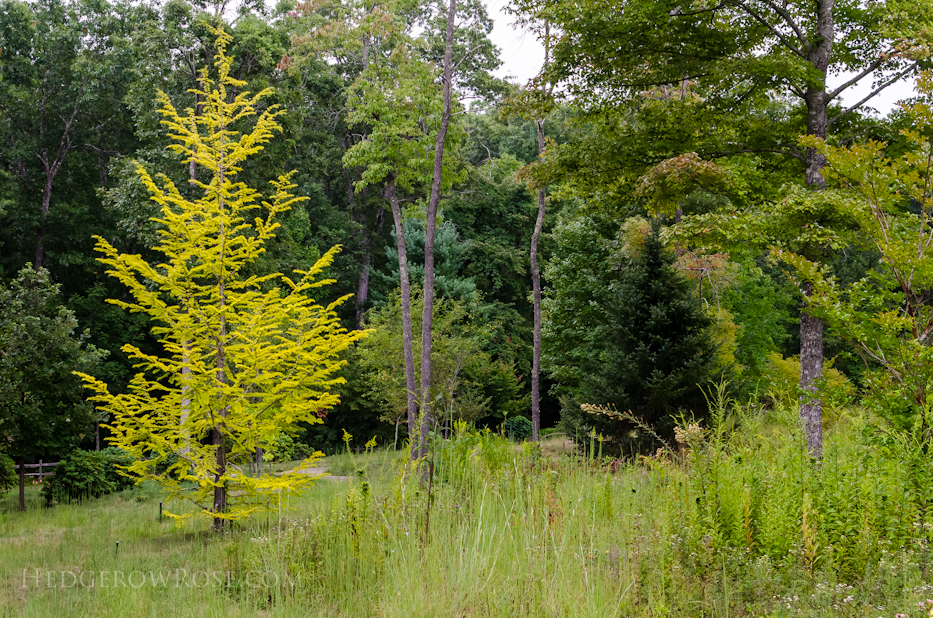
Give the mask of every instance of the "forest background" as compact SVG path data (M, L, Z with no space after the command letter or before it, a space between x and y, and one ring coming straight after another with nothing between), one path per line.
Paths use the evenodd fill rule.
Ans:
M802 383L832 416L871 386L863 376L874 367L833 327L822 332L817 368L812 351L801 366L801 288L772 248L789 249L828 268L845 286L872 273L880 255L838 212L805 197L824 161L796 138L809 133L843 146L871 139L887 141L895 154L910 148L900 131L914 122L901 109L881 119L870 111L871 98L843 106L838 96L858 78L827 91L826 73L845 71L873 84L872 93L912 79L928 60L929 6L837 8L833 53L787 38L797 18L824 28L825 14L758 12L752 2L735 5L754 27L707 63L702 54L723 44L714 32L679 30L677 3L646 3L652 15L612 23L595 4L574 21L563 3L517 3L513 8L545 44L547 65L539 78L523 87L492 76L502 60L488 38L492 25L482 3L460 3L452 48L453 105L433 251L436 269L431 388L442 421L464 420L496 428L509 418L531 417L534 323L531 243L542 206L539 258L543 274L541 424L583 438L595 427L624 451L652 446L655 440L631 423L582 412L581 403L628 408L667 438L677 414L702 416L707 411L701 388L724 379L737 397L762 403L798 400ZM283 216L281 229L253 269L260 274L307 269L334 244L344 248L326 274L336 280L319 301L355 295L338 310L346 328L371 327L375 334L348 353L340 404L299 438L311 448L339 450L343 430L391 443L407 437L397 233L404 232L417 333L433 177L416 159L438 129L447 5L344 3L210 5L174 0L161 4L36 1L0 4L0 277L6 288L27 265L47 269L86 344L99 353L94 374L120 393L134 373L122 344L159 354L148 319L104 302L127 294L95 260L92 235L102 236L123 253L147 255L157 238L156 209L134 171L133 160L166 173L181 187L189 177L160 128L156 89L166 92L179 108L197 108L197 73L216 54L210 26L228 26L235 74L253 92L272 86L284 130L242 174L249 183L295 168L296 194L309 197ZM388 163L388 147L369 155L360 148L405 124L400 143L415 144L415 155ZM35 456L106 443L107 434L88 430ZM402 217L395 227L385 188L398 185ZM666 350L667 361L632 354L642 345ZM822 73L822 133L812 123ZM638 310L665 306L670 315L660 322ZM412 112L390 118L373 101ZM693 59L677 64L654 43ZM632 45L613 47L620 36Z

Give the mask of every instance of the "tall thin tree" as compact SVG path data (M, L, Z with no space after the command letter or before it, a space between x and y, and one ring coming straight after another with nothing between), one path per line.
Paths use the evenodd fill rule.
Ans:
M421 425L420 429L421 455L425 455L428 435L432 421L431 400L431 363L432 319L434 303L434 246L438 206L440 201L443 175L445 146L452 113L453 48L456 16L457 12L457 0L448 0L445 47L442 70L443 74L443 107L440 124L435 140L433 176L427 211L425 244L424 307L422 317L422 341L420 382L421 404Z

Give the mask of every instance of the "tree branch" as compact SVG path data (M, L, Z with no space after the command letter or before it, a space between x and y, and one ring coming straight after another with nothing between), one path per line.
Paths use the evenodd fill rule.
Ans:
M778 30L753 9L743 2L737 2L736 6L743 10L775 35L785 47L802 59L807 60L807 55L802 52L797 46L782 33Z
M717 11L725 6L725 1L710 8L687 12L681 12L679 5L667 13L672 17L686 17L698 15Z
M791 17L789 13L782 7L776 4L771 0L766 0L766 3L779 15L783 18L790 28L794 31L801 43L806 48L810 48L811 44L810 40L796 22Z
M835 121L860 107L865 103L882 91L910 73L916 69L916 65L912 64L911 66L890 78L890 79L875 89L860 101L834 116L828 119L828 124L831 126Z
M832 100L838 96L842 92L859 81L866 76L873 72L883 64L884 60L879 58L879 59L872 63L863 71L828 94L827 98L827 102Z

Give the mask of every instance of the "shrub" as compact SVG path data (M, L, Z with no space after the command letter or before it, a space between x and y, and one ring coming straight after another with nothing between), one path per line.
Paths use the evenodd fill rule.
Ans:
M5 454L0 454L0 492L4 492L16 486L18 482L13 460Z
M523 416L514 416L507 419L504 425L504 431L506 436L517 441L521 441L526 439L532 435L532 424L530 420Z
M122 474L119 467L131 465L133 458L120 449L109 448L101 451L74 451L60 461L53 475L43 485L42 492L48 504L54 500L62 502L100 496L130 488L135 484L135 480Z
M291 436L282 432L274 438L269 446L263 450L263 461L291 461L308 458L313 452L312 449L302 442L297 441Z

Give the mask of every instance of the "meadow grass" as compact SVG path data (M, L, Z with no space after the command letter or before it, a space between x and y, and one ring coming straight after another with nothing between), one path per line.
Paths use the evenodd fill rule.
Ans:
M828 431L825 459L817 465L803 455L791 421L774 418L741 419L741 430L726 432L720 423L708 429L685 427L680 447L655 457L611 465L594 454L545 457L532 445L519 446L491 433L465 430L434 448L434 478L428 480L399 453L387 451L329 457L324 463L351 480L321 482L283 508L221 534L210 534L204 521L190 520L180 527L158 519L159 489L148 485L105 498L43 509L33 487L27 513L12 512L16 493L11 491L0 503L0 616L346 616L350 617L521 616L928 616L926 599L932 595L926 532L908 501L903 470L862 444L850 423ZM86 575L74 585L62 572Z

